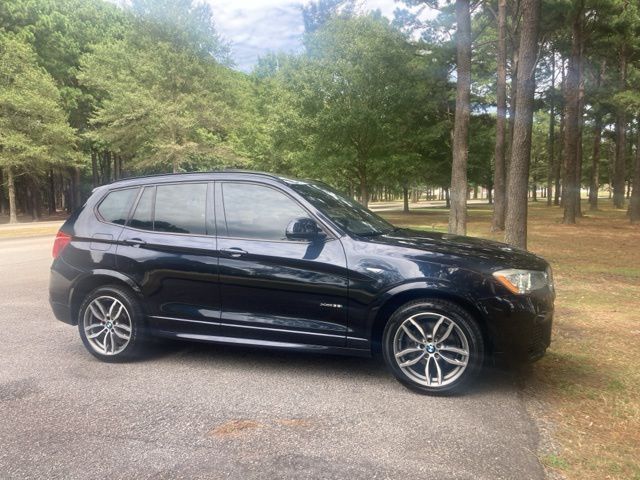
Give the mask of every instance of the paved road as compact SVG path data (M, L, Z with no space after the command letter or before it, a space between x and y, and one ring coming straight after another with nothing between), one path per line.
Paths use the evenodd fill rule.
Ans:
M525 410L512 376L502 371L488 371L482 382L465 396L454 398L430 398L411 393L391 378L382 365L367 359L316 356L204 345L165 344L148 358L135 363L116 365L100 363L84 351L76 330L55 320L47 305L47 288L51 238L0 240L0 478L92 478L155 479L232 478L245 479L304 478L536 479L544 476L536 457L537 433Z

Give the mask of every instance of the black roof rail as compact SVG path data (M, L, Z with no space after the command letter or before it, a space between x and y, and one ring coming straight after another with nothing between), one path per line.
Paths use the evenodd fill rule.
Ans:
M163 173L143 175L126 177L118 179L103 185L109 185L121 182L151 178L165 177L189 175L202 175L220 173L237 173L263 176L271 178L282 182L282 178L274 174L266 172L241 169L218 169L220 170L198 171L171 173Z

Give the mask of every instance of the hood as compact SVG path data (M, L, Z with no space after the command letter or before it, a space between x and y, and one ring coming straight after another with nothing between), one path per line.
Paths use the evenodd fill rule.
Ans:
M389 233L371 238L372 242L414 249L434 254L443 259L448 258L452 261L456 258L477 264L481 269L493 271L506 268L514 268L534 270L545 270L548 264L545 260L527 251L503 243L472 237L433 232L425 232L408 229L399 229Z

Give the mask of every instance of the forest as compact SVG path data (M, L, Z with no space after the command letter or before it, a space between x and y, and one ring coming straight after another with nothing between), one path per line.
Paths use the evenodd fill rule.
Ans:
M0 4L0 213L15 223L19 214L33 219L78 207L95 186L132 175L230 168L252 169L322 179L362 202L403 198L407 210L410 198L446 199L451 233L466 234L466 199L482 197L494 205L492 230L505 232L505 241L526 248L527 203L534 200L563 210L563 223L572 224L582 216L580 198L588 195L590 209L598 210L598 196L611 196L616 208L627 209L632 222L640 221L640 8L630 0L457 0L453 2L402 0L392 21L377 12L364 12L354 0L322 0L301 6L305 29L303 52L275 53L264 56L249 74L234 69L232 46L218 34L210 5L192 0L133 0L121 6L101 0L11 0ZM426 20L420 14L425 8L437 13Z

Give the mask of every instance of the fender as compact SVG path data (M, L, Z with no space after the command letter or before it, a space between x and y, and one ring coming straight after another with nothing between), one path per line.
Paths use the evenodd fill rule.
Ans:
M69 297L69 306L73 305L77 300L76 295L78 291L87 291L87 285L92 285L94 279L98 279L98 277L108 277L123 283L130 287L137 295L141 295L142 291L139 285L132 279L126 275L116 271L107 269L94 269L84 273L75 278L71 287Z

